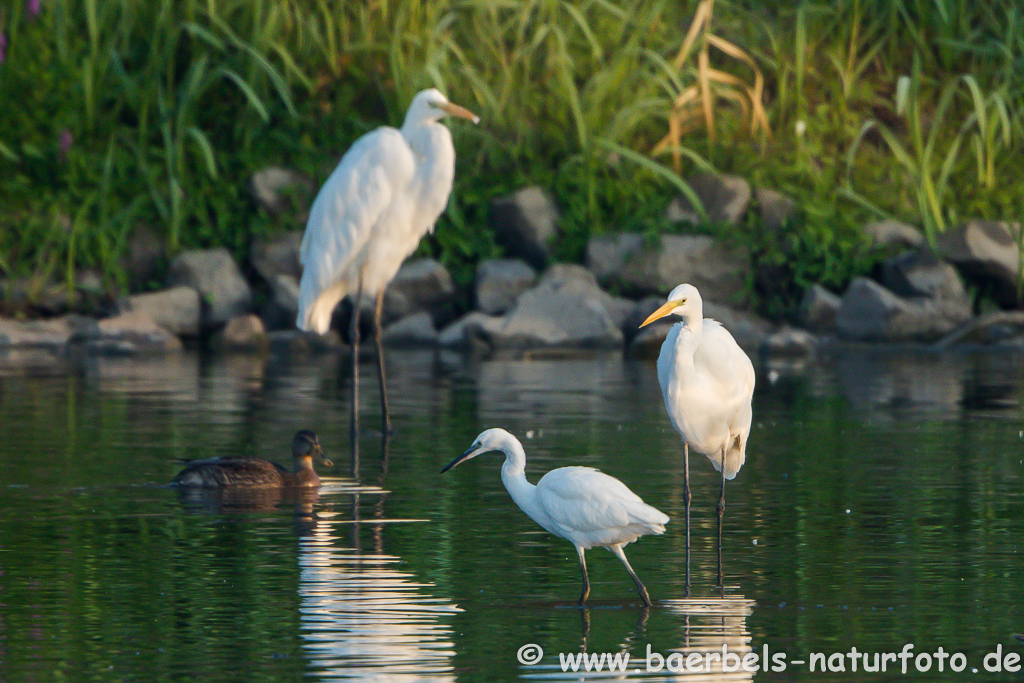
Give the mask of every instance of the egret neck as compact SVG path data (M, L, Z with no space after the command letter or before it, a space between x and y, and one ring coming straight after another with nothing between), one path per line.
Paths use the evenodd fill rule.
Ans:
M511 443L504 444L504 450L506 457L501 470L501 480L515 503L519 506L521 510L540 524L544 528L550 530L547 515L538 503L536 493L536 486L527 481L525 473L525 453L520 443L516 440Z

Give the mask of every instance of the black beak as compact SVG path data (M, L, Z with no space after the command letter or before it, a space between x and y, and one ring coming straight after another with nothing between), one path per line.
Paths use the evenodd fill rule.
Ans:
M454 459L443 468L440 473L444 473L476 454L476 450L475 447L471 447L462 454Z
M319 457L322 462L324 466L333 467L333 462L325 457L323 454L322 449L319 443L314 443L313 453Z

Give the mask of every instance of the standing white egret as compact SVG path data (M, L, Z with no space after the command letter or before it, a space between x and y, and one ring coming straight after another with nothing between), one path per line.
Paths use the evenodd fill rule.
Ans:
M597 546L604 547L619 558L632 578L645 605L651 606L650 595L624 556L623 547L644 535L664 533L669 517L643 501L619 480L589 467L564 467L550 471L535 485L528 483L525 474L525 453L518 439L502 428L488 429L480 434L469 449L442 469L442 473L482 453L498 450L507 456L500 472L503 484L521 510L546 530L572 543L577 551L583 578L583 589L578 605L584 605L590 589L583 551Z
M313 204L299 252L303 268L298 305L297 327L323 334L328 330L334 308L347 294L355 294L351 327L353 350L353 440L357 431L358 399L358 323L361 297L365 293L376 297L374 317L384 434L390 432L381 341L381 312L385 288L444 210L453 186L455 153L450 131L438 121L447 114L479 122L477 115L449 101L437 89L427 89L414 96L401 129L383 126L357 139L320 190Z
M689 284L681 284L670 292L667 302L649 316L640 327L669 315L679 315L682 321L673 325L661 348L657 364L658 376L670 420L684 442L684 493L686 517L686 543L687 583L689 587L690 523L690 500L688 450L690 446L707 456L713 465L722 475L718 508L718 582L722 584L722 523L725 506L725 480L734 478L743 464L752 418L751 404L755 381L755 373L750 359L727 330L717 321L703 318L702 299L697 289Z

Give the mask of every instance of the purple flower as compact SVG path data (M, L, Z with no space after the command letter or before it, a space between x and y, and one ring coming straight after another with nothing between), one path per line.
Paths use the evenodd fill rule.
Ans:
M35 17L40 13L41 9L41 0L26 0L25 5L25 9L27 13L30 17Z
M65 160L73 142L73 137L71 131L65 128L61 131L59 144L60 148L60 156L61 160Z

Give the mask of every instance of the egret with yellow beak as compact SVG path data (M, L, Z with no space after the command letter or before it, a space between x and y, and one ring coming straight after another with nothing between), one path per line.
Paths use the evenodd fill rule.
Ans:
M689 447L705 454L722 476L718 506L718 583L722 585L722 524L725 505L725 481L733 479L745 461L745 452L752 419L752 398L755 382L755 373L750 359L727 330L717 321L703 318L702 298L695 286L682 283L670 292L667 302L650 315L640 327L670 315L676 315L683 319L671 328L661 348L657 364L657 372L669 418L684 442L684 491L686 526L686 582L689 587L690 526Z

